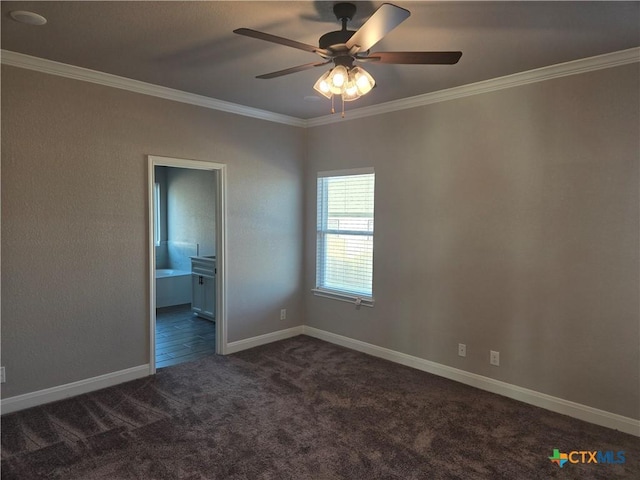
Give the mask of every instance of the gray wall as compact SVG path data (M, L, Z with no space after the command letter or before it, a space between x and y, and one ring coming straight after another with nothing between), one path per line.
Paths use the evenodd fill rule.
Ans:
M147 154L211 161L228 164L228 334L229 342L301 324L302 244L304 136L301 129L2 65L2 365L6 367L7 380L1 391L5 398L149 363ZM288 320L280 321L279 308L288 308Z
M148 361L147 154L206 160L228 164L228 287L229 341L305 324L633 418L639 416L638 229L638 69L633 64L373 117L302 130L11 67L2 66L2 364L8 368L2 396L9 397L143 364ZM377 306L355 310L352 305L311 296L315 273L315 172L373 165L377 174L374 292ZM501 351L501 367L488 365L488 349ZM467 343L467 358L456 356L457 342ZM288 308L288 320L279 321L279 308Z
M639 285L638 104L638 65L634 64L494 92L373 117L312 128L308 132L308 166L306 185L306 321L307 325L633 418L640 418L638 289ZM356 310L353 305L311 295L315 279L315 179L316 171L375 166L376 176L374 286L375 307ZM489 366L489 349L501 351L501 367ZM467 358L457 357L457 343L467 344Z

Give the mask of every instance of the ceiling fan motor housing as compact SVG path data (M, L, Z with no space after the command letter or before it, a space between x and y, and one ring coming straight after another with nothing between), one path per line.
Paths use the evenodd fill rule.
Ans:
M345 43L357 32L346 30L340 30L327 33L320 37L319 42L319 47L322 49L328 49L335 45L347 44Z
M332 53L331 58L336 66L342 65L350 69L353 66L354 58L350 53L345 44L356 31L340 30L327 33L319 39L319 44L320 48L325 49Z

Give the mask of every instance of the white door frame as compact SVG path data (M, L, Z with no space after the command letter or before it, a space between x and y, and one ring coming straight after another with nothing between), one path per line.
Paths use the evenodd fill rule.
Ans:
M149 309L150 313L149 324L150 341L149 356L149 372L152 376L156 371L155 351L156 343L155 339L156 331L156 281L155 277L156 265L154 236L155 226L154 203L153 195L154 187L154 174L156 166L161 166L212 171L217 171L216 214L216 259L217 277L221 280L216 282L216 354L227 354L226 287L227 283L226 268L226 165L222 164L202 161L148 155L148 213L149 223L148 227L149 279Z

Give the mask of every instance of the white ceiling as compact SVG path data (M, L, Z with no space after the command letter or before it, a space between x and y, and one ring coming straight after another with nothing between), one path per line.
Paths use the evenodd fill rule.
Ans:
M322 59L314 54L234 34L233 29L245 27L315 45L322 34L341 28L332 11L333 2L315 1L286 2L282 1L116 2L52 1L40 2L2 1L1 45L3 49L109 73L251 107L305 119L325 116L330 110L330 100L310 101L304 98L315 95L312 85L328 66L267 80L257 80L254 76ZM379 85L372 92L349 105L349 109L373 105L569 61L640 46L640 2L462 2L400 1L393 3L411 11L411 16L374 47L371 51L460 50L464 54L457 65L365 65ZM9 18L9 11L31 10L46 17L49 23L39 27L20 24ZM354 2L359 9L349 29L357 29L383 2Z

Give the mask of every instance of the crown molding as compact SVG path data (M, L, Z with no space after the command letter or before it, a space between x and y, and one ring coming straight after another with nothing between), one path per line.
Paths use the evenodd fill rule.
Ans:
M232 103L208 97L148 83L102 72L18 53L2 49L0 53L1 64L28 69L59 76L125 90L211 109L284 124L299 127L306 127L306 121L298 118Z
M640 61L640 46L629 49L540 68L470 84L361 108L350 110L344 119L337 115L329 115L306 120L237 104L101 72L5 50L0 50L0 59L2 64L23 68L126 90L134 92L226 112L298 127L312 127L373 116L494 91L515 87L556 78L624 65Z
M370 106L347 111L345 118L334 114L311 119L306 122L306 127L312 127L373 116L465 97L520 86L532 83L624 65L640 61L640 47L639 47L577 60L527 71L470 84Z

